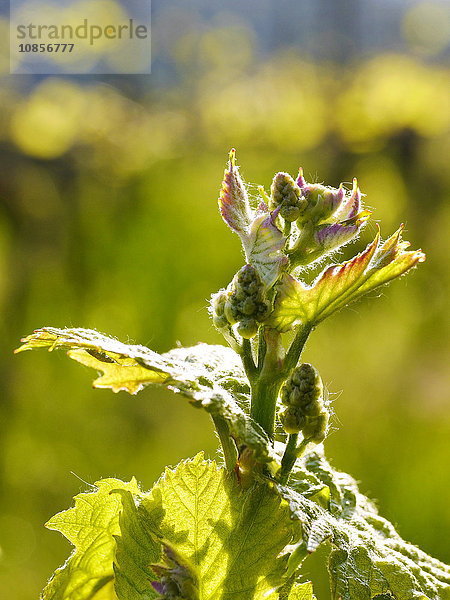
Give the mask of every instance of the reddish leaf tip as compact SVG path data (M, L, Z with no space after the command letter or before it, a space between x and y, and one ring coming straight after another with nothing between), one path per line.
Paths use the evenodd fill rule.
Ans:
M365 210L361 212L355 217L357 221L357 222L362 223L368 220L372 214L372 211L368 210Z
M232 148L229 153L230 168L231 170L234 166L235 168L235 162L236 150L233 148Z
M423 249L418 249L415 254L416 254L417 258L417 262L421 263L426 261L426 254L421 250Z
M301 188L305 186L306 185L306 181L304 177L303 169L301 166L299 169L298 176L296 181L297 185Z

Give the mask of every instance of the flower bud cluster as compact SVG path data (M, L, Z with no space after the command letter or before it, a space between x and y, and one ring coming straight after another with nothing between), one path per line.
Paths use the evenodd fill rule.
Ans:
M318 184L307 184L300 190L302 191L306 207L302 217L301 222L311 222L315 224L325 221L331 217L341 205L345 195L345 191L342 186L337 189Z
M255 268L251 265L247 264L239 270L226 290L221 290L212 297L212 312L214 325L220 329L235 325L237 333L243 338L250 339L256 335L260 324L268 317L271 309L270 303L266 298L263 284Z
M331 187L316 183L307 183L301 170L296 181L288 174L283 172L277 173L273 180L271 188L270 206L272 210L278 209L278 214L288 226L288 230L291 234L291 244L287 246L286 251L290 258L292 266L310 264L325 254L347 243L357 236L361 228L369 216L369 212L362 210L361 201L361 194L355 179L351 193L347 192L342 185L338 188Z
M286 407L280 415L281 422L286 432L290 434L302 432L304 439L316 443L322 442L326 436L329 419L329 412L323 402L323 385L320 376L315 368L307 363L303 363L294 370L282 389L281 394L282 402Z
M279 172L274 177L271 188L271 209L273 210L279 207L279 213L284 220L288 222L293 222L299 219L307 206L307 201L302 195L301 190L290 175L283 172Z

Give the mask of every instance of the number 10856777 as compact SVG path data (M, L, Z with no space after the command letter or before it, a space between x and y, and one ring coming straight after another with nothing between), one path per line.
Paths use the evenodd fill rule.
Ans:
M21 43L19 46L19 52L28 53L40 53L47 52L45 53L60 52L72 52L74 48L75 44L71 43L48 43L50 44L41 43L37 44L37 43L30 44L30 43L25 44Z

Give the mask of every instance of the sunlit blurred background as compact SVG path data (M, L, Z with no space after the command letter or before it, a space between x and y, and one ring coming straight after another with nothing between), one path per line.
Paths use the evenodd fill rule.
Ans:
M274 171L285 170L295 174L301 164L310 179L336 185L357 176L373 216L360 241L342 254L343 259L366 245L380 221L385 237L404 221L407 239L427 252L428 261L413 273L321 325L304 355L319 368L334 401L334 431L326 445L335 466L352 473L404 536L441 559L450 561L450 479L447 296L450 222L448 157L450 146L448 101L450 18L448 2L435 0L285 0L279 1L153 0L153 63L151 76L69 77L10 76L7 49L0 57L0 305L1 309L0 500L0 598L19 600L35 599L50 573L68 556L68 542L42 525L52 514L70 505L72 496L102 476L136 477L148 489L164 467L203 449L214 458L216 442L207 416L168 392L150 388L135 396L90 388L93 374L57 353L11 354L22 336L41 326L85 326L165 352L175 344L222 343L206 312L209 294L227 284L243 261L238 240L219 219L216 201L228 150L234 145L246 181L269 187ZM305 576L314 576L319 600L328 600L325 570L317 570L314 558L305 564ZM0 26L4 38L9 27L4 13Z

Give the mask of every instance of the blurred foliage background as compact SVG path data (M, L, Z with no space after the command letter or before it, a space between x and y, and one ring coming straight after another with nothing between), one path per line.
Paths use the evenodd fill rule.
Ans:
M0 598L35 599L50 574L68 556L69 544L42 526L51 515L70 505L72 496L99 478L110 475L128 479L134 474L148 489L164 467L203 449L213 458L217 445L207 416L167 392L149 388L135 397L90 388L93 374L58 354L33 353L12 357L20 337L43 325L89 327L163 351L176 344L222 343L205 310L210 293L227 284L242 262L238 239L226 229L217 212L216 200L229 147L236 147L245 180L268 187L276 170L295 173L301 164L310 179L336 185L356 175L374 215L360 242L346 249L343 259L366 245L380 220L384 237L405 221L407 238L426 251L429 260L412 274L321 325L309 344L304 358L318 366L334 400L334 431L326 445L335 466L353 474L403 536L449 562L450 416L447 392L448 322L446 307L448 276L450 209L448 66L450 32L448 3L436 1L258 1L241 2L153 0L153 74L146 76L63 77L9 76L6 48L0 58L0 305L1 309L0 500ZM318 598L327 600L325 573L312 557L304 572L316 579ZM8 31L4 17L0 29Z

